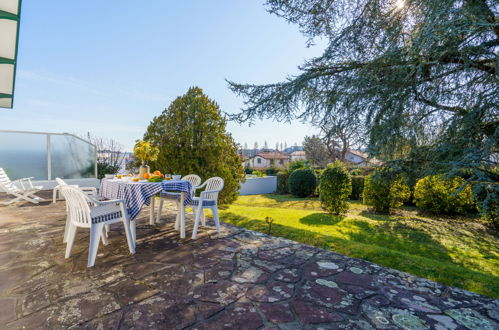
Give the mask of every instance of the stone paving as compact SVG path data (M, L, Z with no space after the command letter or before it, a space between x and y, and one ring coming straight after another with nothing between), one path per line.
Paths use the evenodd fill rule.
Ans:
M174 216L171 210L156 226L148 225L148 208L144 209L138 219L137 254L129 255L123 230L116 224L112 229L108 246L100 246L95 266L87 270L88 231L79 231L71 259L64 259L63 228L65 221L65 202L55 204L0 206L0 326L6 329L57 329L62 328L85 329L383 329L499 329L499 301L336 253L228 225L218 235L211 228L202 228L198 240L181 239L173 229Z

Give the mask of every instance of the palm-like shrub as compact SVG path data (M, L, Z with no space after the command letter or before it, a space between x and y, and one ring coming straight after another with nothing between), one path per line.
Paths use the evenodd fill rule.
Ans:
M337 161L334 163L329 165L322 173L320 177L320 199L322 208L331 213L337 215L348 212L348 204L347 200L352 191L352 183L350 175L343 163Z
M291 173L288 179L288 189L291 194L297 197L307 197L311 195L315 191L317 184L317 180L314 171L311 169L297 169Z
M465 181L462 177L457 177L450 179L445 179L440 176L427 176L416 183L414 195L416 206L424 210L436 213L451 214L464 214L477 210L474 201L471 186L467 185L463 187Z
M366 178L364 186L363 199L365 204L373 206L374 212L389 213L392 208L401 206L406 201L410 198L410 190L401 176L389 168L383 168L373 173L373 174Z

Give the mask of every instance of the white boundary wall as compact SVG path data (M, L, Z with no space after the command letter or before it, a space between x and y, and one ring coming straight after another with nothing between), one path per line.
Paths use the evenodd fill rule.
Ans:
M241 184L239 192L240 195L251 195L272 193L276 191L277 187L277 176L265 176L267 177L247 178L245 182Z

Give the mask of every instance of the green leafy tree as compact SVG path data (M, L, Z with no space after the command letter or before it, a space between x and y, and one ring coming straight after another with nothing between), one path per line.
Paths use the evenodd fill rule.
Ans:
M149 141L160 150L157 160L150 162L152 167L160 170L164 173L176 173L184 175L194 173L199 175L204 180L214 176L218 176L224 179L224 188L219 196L219 203L224 204L231 203L237 198L240 181L244 179L244 174L241 157L238 153L238 147L230 134L226 132L226 120L222 117L219 107L216 102L207 97L199 87L191 87L186 94L175 99L169 107L151 121L144 136L144 141Z
M322 139L315 135L310 136L305 136L303 143L304 150L307 158L314 166L322 167L326 166L329 160L329 154L326 146Z
M467 180L480 197L481 209L496 215L499 196L499 184L493 180L493 168L498 166L497 155L499 151L499 124L497 70L497 49L499 45L499 25L497 17L497 0L398 0L390 1L366 0L266 0L269 12L299 26L312 44L316 37L329 42L321 56L308 60L300 67L301 73L282 82L260 85L229 83L232 90L245 98L245 108L233 118L241 122L264 118L272 118L282 121L298 119L323 127L332 122L337 125L354 120L364 122L370 154L382 160L394 160L401 158L408 162L422 164L420 178L430 173L447 173L451 177L466 168L471 173Z
M352 191L352 183L350 174L343 163L339 161L336 161L329 165L322 173L320 177L320 199L322 208L331 213L337 215L345 213L348 211L349 205L347 201Z

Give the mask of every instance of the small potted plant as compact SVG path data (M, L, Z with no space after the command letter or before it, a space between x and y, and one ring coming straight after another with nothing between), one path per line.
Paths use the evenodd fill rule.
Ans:
M145 173L149 173L150 169L148 165L148 161L155 161L157 158L159 153L159 149L151 144L149 141L145 141L138 139L140 140L136 140L136 143L134 147L134 153L136 157L142 161L142 164L139 170L139 179L141 180L145 179Z

